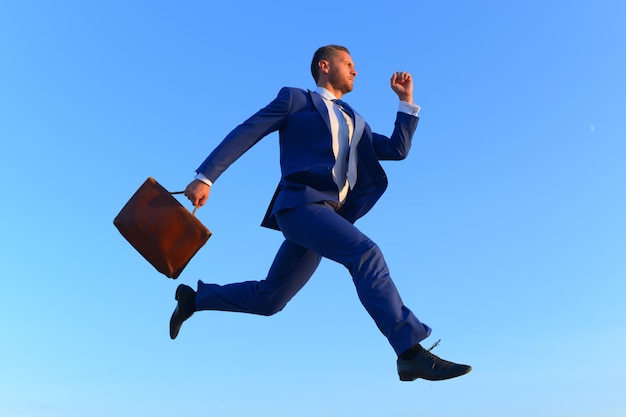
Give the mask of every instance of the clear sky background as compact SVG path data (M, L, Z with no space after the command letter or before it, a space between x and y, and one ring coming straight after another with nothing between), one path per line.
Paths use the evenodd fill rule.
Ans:
M0 415L13 417L206 416L315 417L442 416L495 417L505 416L622 417L626 414L626 256L626 54L626 3L619 1L408 1L312 2L278 1L28 1L0 2L0 189L3 195L0 222ZM214 234L176 282L159 274L121 237L111 221L148 175L173 191L184 189L199 164L231 129L273 99L282 86L315 87L308 68L315 48L332 42L349 46L358 71L354 91L344 98L380 133L391 133L398 101L388 84L393 70L411 71L421 118L410 156L405 161L384 163L391 184L375 209L356 224L382 247L405 303L434 331L426 346L442 338L437 355L474 366L472 374L446 382L399 382L392 349L360 305L346 270L325 260L311 281L280 314L270 317L203 311L184 324L178 340L170 341L167 329L177 284L203 281L220 283L263 278L283 237L279 233L258 227L279 178L277 134L270 135L232 166L215 184L208 204L196 214Z

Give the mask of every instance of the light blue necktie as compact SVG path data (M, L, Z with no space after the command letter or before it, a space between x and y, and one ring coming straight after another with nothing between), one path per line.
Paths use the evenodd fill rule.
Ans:
M348 164L347 177L350 189L352 190L357 180L357 157L356 150L358 143L359 138L355 137L356 129L356 125L355 120L356 118L354 110L345 102L336 98L334 101L339 107L343 111L352 119L353 125L353 136L350 142L350 147L349 151Z

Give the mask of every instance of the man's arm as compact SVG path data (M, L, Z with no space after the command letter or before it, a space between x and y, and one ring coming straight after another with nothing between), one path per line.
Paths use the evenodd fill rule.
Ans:
M284 87L272 102L252 116L228 134L224 140L214 149L196 171L198 175L186 188L185 194L195 207L200 207L205 204L208 199L212 185L225 170L255 144L270 133L277 130L281 127L289 113L291 98L291 91Z
M228 134L225 138L210 154L195 172L202 174L212 183L233 163L260 140L269 134L280 129L288 117L291 105L291 89L283 88L272 102L249 118Z
M418 115L420 107L414 104L413 99L413 82L411 74L406 72L397 72L392 75L390 82L392 90L397 94L400 101L398 112L393 132L390 138L383 135L372 133L374 149L378 159L383 160L400 160L406 158L410 149L412 137L418 122Z

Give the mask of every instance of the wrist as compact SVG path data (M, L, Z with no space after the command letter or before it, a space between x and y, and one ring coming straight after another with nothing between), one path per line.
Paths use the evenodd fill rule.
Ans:
M196 181L202 182L212 188L213 182L204 175L201 173L197 173L197 174L194 179Z

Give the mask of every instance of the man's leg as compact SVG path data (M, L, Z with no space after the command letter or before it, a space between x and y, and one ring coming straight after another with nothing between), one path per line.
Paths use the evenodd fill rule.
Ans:
M309 205L279 212L276 217L279 225L286 238L346 266L352 275L360 300L398 355L397 366L399 378L404 381L411 381L420 378L431 380L442 380L461 376L471 371L471 367L443 360L423 348L419 343L430 334L431 329L419 321L403 303L390 277L386 263L379 248L353 225L338 214L329 203Z
M199 281L197 294L191 287L182 284L177 288L175 296L178 303L170 320L170 336L172 340L176 338L184 321L188 319L195 311L208 310L214 310L240 312L263 315L271 315L281 310L287 303L308 281L320 263L321 256L312 251L286 240L281 246L265 280L244 282L224 285L208 284Z

